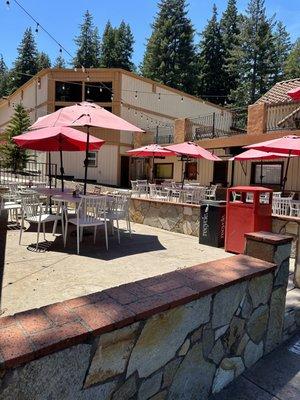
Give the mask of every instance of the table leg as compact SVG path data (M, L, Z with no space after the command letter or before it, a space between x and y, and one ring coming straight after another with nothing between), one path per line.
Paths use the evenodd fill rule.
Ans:
M296 253L295 256L295 264L294 279L294 283L296 287L300 288L300 224L298 224L297 233Z

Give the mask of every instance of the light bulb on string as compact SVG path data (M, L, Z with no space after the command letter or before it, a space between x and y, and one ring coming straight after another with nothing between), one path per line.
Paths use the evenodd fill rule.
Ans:
M141 113L140 118L143 119L143 115Z
M88 86L87 91L88 96L90 93L90 88Z
M181 98L181 102L185 101L184 100L182 96Z
M135 111L134 113L135 117L137 115L137 111Z
M39 32L39 23L36 24L35 33L37 33Z
M6 6L7 10L10 10L10 1L8 0L6 2Z
M158 96L158 101L162 100L161 99L161 93L159 93Z
M135 96L135 99L138 99L138 92L136 90L135 94L134 98Z
M74 67L74 72L77 72L77 67Z
M63 51L61 47L60 46L59 52L62 53L62 51Z
M86 79L89 83L90 79L89 74Z
M103 89L101 85L99 88L100 93L104 92L103 91Z
M63 90L65 90L65 84L63 82L62 89Z
M111 101L115 100L114 99L114 94L112 92L111 97Z

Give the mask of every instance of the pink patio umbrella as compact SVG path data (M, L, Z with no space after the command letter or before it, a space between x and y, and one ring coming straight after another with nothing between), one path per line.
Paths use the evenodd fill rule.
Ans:
M299 86L297 87L292 89L287 92L288 95L295 101L299 101L300 99L300 88Z
M261 185L263 184L262 179L263 181L263 172L262 174L263 168L263 160L270 160L284 157L288 157L288 155L277 153L271 152L267 152L259 150L254 149L250 149L246 151L229 159L231 161L237 161L244 162L242 161L260 160L261 162L261 173L260 177Z
M88 102L84 102L74 105L62 108L53 113L38 119L29 129L36 129L48 127L59 126L82 127L87 128L87 134L85 168L85 172L84 193L86 193L88 162L88 157L90 133L89 132L90 127L97 127L112 130L116 130L136 132L144 132L143 130L128 122L123 119L99 106L96 104Z
M244 148L260 150L267 152L274 152L282 154L288 156L288 159L284 177L283 179L282 188L283 192L285 187L291 156L300 156L300 136L291 135L283 137L276 139L270 140L254 144L246 146Z
M183 142L185 143L181 143L164 147L165 150L171 151L175 153L180 156L181 156L181 160L183 164L182 176L182 186L183 188L186 173L186 169L184 166L184 161L188 162L190 158L203 158L212 161L221 161L221 159L207 150L205 149L193 142Z
M53 127L49 127L26 132L25 133L14 137L13 140L17 145L23 148L40 151L45 151L49 152L56 151L60 151L60 160L61 166L60 168L62 184L62 191L64 191L64 173L62 151L85 151L88 143L88 151L98 150L105 142L104 140L91 136L88 138L87 134L70 127L58 126Z
M173 156L177 154L173 152L165 149L157 144L149 144L151 145L143 146L143 147L127 151L127 152L130 156L137 157L152 158L152 180L154 177L154 161L155 157L160 157Z

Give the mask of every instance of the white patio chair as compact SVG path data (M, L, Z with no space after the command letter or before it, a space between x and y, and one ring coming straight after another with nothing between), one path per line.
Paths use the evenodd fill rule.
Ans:
M276 198L281 198L282 194L282 192L273 192L273 199Z
M80 246L80 241L82 241L83 233L83 229L86 227L94 227L94 244L96 240L97 227L104 226L105 230L106 249L108 250L108 236L107 229L106 206L107 201L106 196L83 196L76 211L76 217L67 219L66 224L64 240L64 244L66 245L68 226L69 222L70 223L76 226L77 232L77 254L79 254Z
M0 199L0 216L3 211L8 211L9 221L11 222L15 219L16 224L18 224L18 214L21 208L21 206L20 202L6 200L5 197L1 196Z
M102 190L101 186L94 186L93 193L93 195L98 195L98 196L100 195Z
M138 188L137 181L133 181L132 179L131 183L132 195L134 196L139 194L138 192Z
M42 225L43 228L44 240L46 240L45 233L45 227L46 223L52 222L54 223L53 230L52 234L55 235L56 231L56 222L60 220L62 228L62 234L64 238L64 233L63 214L50 214L44 211L44 207L40 200L39 196L35 194L21 196L21 226L19 238L19 244L21 244L22 234L24 227L25 220L31 224L37 224L37 235L36 250L38 250L40 230Z
M194 190L193 194L192 203L195 204L200 204L205 198L205 188L201 187L196 187Z
M300 216L300 201L298 200L299 201L294 200L290 200L290 216L291 216L299 218Z
M215 200L216 196L217 185L212 185L206 188L205 197L206 200Z
M138 196L141 197L143 195L147 197L149 193L148 192L149 187L148 184L147 180L137 180L137 186Z
M117 227L118 242L120 243L119 220L125 220L127 225L127 229L131 237L131 227L129 210L129 206L131 194L118 194L113 196L113 200L110 203L109 208L106 214L107 220L109 220L111 224L112 228L112 232L114 232L114 221L116 221Z
M273 198L272 205L272 213L276 215L281 215L286 216L290 215L290 205L291 199L287 198Z

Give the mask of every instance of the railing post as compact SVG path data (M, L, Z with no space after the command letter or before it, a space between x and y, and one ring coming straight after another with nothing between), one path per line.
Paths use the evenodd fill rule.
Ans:
M212 135L214 139L215 136L215 112L213 112L213 116L212 127Z

